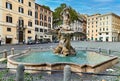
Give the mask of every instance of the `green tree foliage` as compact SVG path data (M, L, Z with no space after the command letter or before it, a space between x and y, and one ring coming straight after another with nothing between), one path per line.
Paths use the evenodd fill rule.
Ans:
M50 10L50 7L43 5L42 5L44 8Z
M61 25L62 23L61 15L60 14L65 7L66 7L68 6L64 3L61 4L61 5L54 10L53 15L53 24L57 25ZM73 22L74 20L78 20L78 14L77 13L73 8L69 6L70 17L70 21Z

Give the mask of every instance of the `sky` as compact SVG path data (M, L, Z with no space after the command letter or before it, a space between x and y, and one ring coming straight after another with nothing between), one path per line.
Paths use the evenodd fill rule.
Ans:
M116 14L119 15L120 15L120 0L36 0L36 4L37 3L41 5L44 5L49 6L52 11L54 11L55 8L59 7L61 3L65 3L69 6L70 6L78 12L82 14L86 14L90 15L98 13L103 14L107 13L111 13L111 12Z

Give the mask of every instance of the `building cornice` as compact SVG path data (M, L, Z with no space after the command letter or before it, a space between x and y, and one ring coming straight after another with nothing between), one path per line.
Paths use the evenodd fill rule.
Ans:
M112 13L109 13L101 15L99 17L107 16L110 15L115 16L119 18L120 18L120 16L116 15L118 14Z
M49 11L53 12L53 11L48 9L37 3L34 4L38 6L39 6Z

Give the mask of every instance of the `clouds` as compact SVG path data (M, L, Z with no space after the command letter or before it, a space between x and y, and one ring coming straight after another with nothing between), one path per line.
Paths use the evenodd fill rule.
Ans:
M52 10L53 12L54 10L54 9L58 7L58 5L59 7L61 3L65 3L69 6L70 6L76 10L77 12L82 13L90 14L95 13L101 13L114 12L112 13L116 12L114 13L120 14L119 10L120 8L120 0L36 0L36 2L42 5L43 5L49 6Z

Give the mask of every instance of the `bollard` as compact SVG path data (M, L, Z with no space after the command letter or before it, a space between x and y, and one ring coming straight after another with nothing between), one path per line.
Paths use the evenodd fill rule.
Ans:
M64 68L64 76L63 81L71 81L71 69L69 65L66 65Z
M11 48L11 55L14 55L14 48Z
M3 58L7 58L7 51L8 50L4 49L3 56Z
M16 79L16 81L24 81L24 69L25 69L23 64L19 64L17 68Z
M98 48L98 53L102 52L101 51L101 48Z
M85 50L87 51L88 49L86 46Z
M28 47L28 50L31 51L31 49L32 48Z
M107 51L107 54L111 54L111 50L109 48Z

